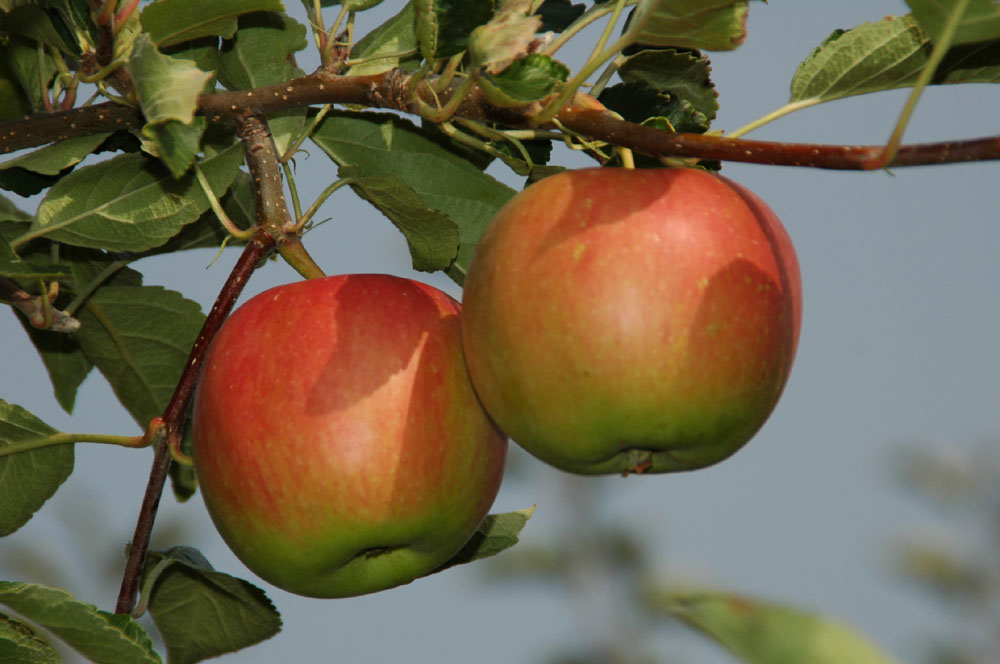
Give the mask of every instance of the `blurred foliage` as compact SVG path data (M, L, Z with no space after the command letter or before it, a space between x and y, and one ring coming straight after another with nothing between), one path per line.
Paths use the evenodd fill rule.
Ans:
M902 577L928 593L951 613L960 617L961 624L954 634L933 634L926 639L927 661L931 664L994 664L1000 661L1000 437L992 437L967 446L920 445L904 449L898 456L896 469L902 485L938 513L933 528L904 534L897 537L894 564Z

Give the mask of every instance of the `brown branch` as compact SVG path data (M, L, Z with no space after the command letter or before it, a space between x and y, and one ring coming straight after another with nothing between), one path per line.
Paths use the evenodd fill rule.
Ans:
M699 134L672 133L620 120L587 96L578 94L574 102L560 111L557 118L564 127L589 137L615 144L655 157L688 157L776 165L863 170L882 167L877 160L884 146L849 146L758 141ZM369 76L342 76L323 70L283 84L244 91L221 92L202 96L199 100L200 112L215 123L237 115L264 115L279 110L315 104L338 103L392 109L416 115L418 103L409 93L411 76L397 70ZM110 103L58 113L46 114L0 124L0 154L74 136L143 125L139 111ZM892 167L1000 159L1000 136L977 139L903 146ZM476 88L459 106L454 116L518 128L529 128L538 104L515 109L496 107ZM435 96L425 81L415 88L419 99L429 104L446 103L453 88Z
M159 439L130 547L116 605L116 613L130 614L134 607L158 507L171 463L171 451L179 448L183 422L198 379L199 372L210 343L231 311L253 271L276 246L292 255L303 264L311 264L315 273L322 273L302 246L285 202L279 159L273 140L265 119L257 114L236 118L226 113L226 119L237 119L240 138L244 144L247 165L254 183L256 230L227 279L194 344L173 394L161 417L150 424L146 437Z
M165 438L155 450L153 463L137 521L116 605L116 613L130 614L134 606L148 548L153 525L171 461L170 445L179 439L183 419L196 383L202 360L210 343L233 307L251 274L274 247L274 239L265 231L258 231L244 249L215 302L190 353L180 379L162 417L166 429Z
M189 355L187 362L170 401L162 414L163 442L157 447L131 546L116 606L116 613L131 613L142 573L154 520L171 461L170 449L178 447L183 423L205 353L215 335L230 312L253 271L274 248L289 244L296 247L296 251L305 252L301 247L285 202L278 156L266 121L256 114L237 118L239 135L244 144L248 169L255 184L256 230L222 289Z
M621 120L606 112L590 108L581 108L570 105L559 112L558 118L565 127L581 134L655 157L690 157L762 164L848 170L867 170L883 168L880 159L884 151L884 146L851 146L806 144L734 139L711 135L668 132ZM1000 136L979 139L902 146L891 166L896 167L1000 159Z
M116 131L120 129L140 129L144 123L143 115L136 109L110 102L45 114L37 114L18 120L0 123L0 155L19 150L79 136Z

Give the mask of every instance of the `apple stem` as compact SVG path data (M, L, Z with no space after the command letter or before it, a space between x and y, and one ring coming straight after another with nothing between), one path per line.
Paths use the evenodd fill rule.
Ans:
M321 278L326 276L324 272L313 259L304 246L299 238L294 239L279 244L279 252L282 258L305 279Z

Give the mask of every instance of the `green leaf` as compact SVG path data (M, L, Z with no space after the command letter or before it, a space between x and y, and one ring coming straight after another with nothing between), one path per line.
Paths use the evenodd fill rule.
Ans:
M72 412L78 388L93 368L93 364L83 352L77 336L34 328L22 319L22 324L40 356L48 372L57 401L68 412ZM72 273L71 279L62 281L75 293L91 292L101 284L141 286L141 275L133 270L124 267L125 260L111 258L102 252L65 246L61 257L70 264ZM61 295L54 305L65 308L71 298L67 295Z
M149 611L167 647L170 664L189 664L247 647L272 637L281 630L281 617L263 591L246 581L214 570L197 550L186 547L178 547L165 552L150 552L147 557L143 585L153 583Z
M348 70L350 75L373 75L399 67L408 68L415 68L419 60L415 55L405 56L398 55L418 48L415 28L415 12L413 2L408 2L401 11L370 32L355 44L351 56L352 60L368 59L368 61L355 65Z
M77 389L92 367L91 363L84 357L73 335L38 329L30 325L24 316L18 316L19 320L38 351L51 379L57 401L68 412L72 411ZM0 273L19 278L38 277L58 277L66 283L64 279L74 273L71 256L73 251L63 252L62 259L59 263L51 263L48 242L43 246L30 246L25 249L23 256L13 258L7 239L23 232L24 224L0 221ZM63 308L68 298L64 294L54 303L56 308ZM27 270L17 271L18 261L29 266Z
M469 36L475 28L488 22L493 15L493 4L491 0L412 0L416 10L416 25L415 29L421 53L425 59L446 58L466 50Z
M747 0L639 0L625 34L631 42L655 46L689 48L720 51L733 50L741 44L746 36Z
M0 195L0 224L7 222L30 222L33 218L33 216L21 210L12 202L4 196Z
M136 39L130 63L136 95L147 122L142 131L148 152L160 157L168 166L176 178L182 175L193 163L206 123L202 117L195 123L198 97L213 74L199 70L194 62L161 54L147 35L143 34Z
M224 42L220 58L219 78L221 83L231 90L244 90L283 83L303 75L303 71L295 64L293 54L308 46L305 27L286 15L273 13L256 13L240 17L239 29L234 38ZM307 108L301 107L274 112L268 116L268 123L275 141L279 154L283 154L297 137L304 131Z
M239 21L239 30L234 37L224 42L220 59L219 81L231 90L244 90L280 83L305 74L302 70L290 60L293 54L303 49L308 45L305 26L284 14L268 13L258 13L241 17Z
M0 536L6 536L24 525L31 517L58 488L72 472L74 463L74 450L72 445L58 445L0 457ZM46 424L23 408L0 399L0 449L16 443L53 434L57 431Z
M80 43L96 44L98 40L98 29L92 19L88 0L48 0L45 4L53 9L60 15L68 33L74 35L78 50Z
M703 594L665 594L651 599L653 608L679 619L727 648L747 664L835 664L891 664L892 660L868 640L840 622L793 608L733 595L707 593Z
M199 248L219 248L228 237L228 247L245 241L232 238L217 218L214 211L209 208L194 222L187 225L176 235L166 243L147 252L142 255L156 255ZM224 210L232 221L240 228L247 229L255 223L254 212L255 199L250 175L240 169L229 190L220 201Z
M678 120L677 124L689 127L693 125L701 127L700 131L704 131L715 117L719 107L718 94L710 78L711 64L708 58L694 52L669 49L646 49L627 57L618 70L619 75L625 83L643 83L686 110L687 122ZM646 118L665 113L648 113ZM678 131L697 131L690 128Z
M34 5L23 5L4 15L0 15L0 31L23 36L41 43L73 56L79 55L79 50L74 42L66 37L65 25L57 27L55 22L59 20L58 15L52 15L41 7Z
M961 16L957 18L959 24L950 45L987 41L1000 39L1000 4L993 0L970 0ZM958 10L958 0L906 0L906 4L911 8L914 17L931 41L939 41L945 25Z
M62 660L58 653L41 637L25 624L0 612L0 662L15 664L59 664Z
M534 513L535 507L512 512L487 516L472 537L462 549L435 571L440 571L456 565L463 564L494 556L518 543L520 532Z
M76 314L82 325L76 335L84 352L107 379L119 400L140 426L145 427L149 420L159 415L170 399L204 319L198 304L184 298L179 293L154 286L104 286L98 290Z
M273 11L280 12L284 9L281 0L215 0L208 2L201 0L159 0L148 5L142 12L140 17L143 29L157 46L174 44L211 35L218 35L228 39L237 31L237 20L240 15L257 11Z
M811 104L829 101L855 95L913 86L927 63L931 49L930 43L911 15L899 17L888 17L874 23L865 23L847 31L836 30L798 66L791 83L790 103ZM936 84L970 82L1000 82L1000 41L954 47L949 50L931 82Z
M23 91L15 73L8 64L4 46L0 45L0 122L16 119L30 113L31 107Z
M93 368L93 363L86 357L74 335L33 328L22 315L21 323L38 352L49 375L56 399L62 408L68 413L72 413L78 388Z
M177 45L160 48L160 52L174 59L191 62L202 72L217 72L219 68L219 38L215 36L209 36L185 42ZM207 79L202 89L202 94L208 94L215 91L215 77L213 76Z
M4 59L6 67L16 78L31 110L42 110L43 106L43 85L47 88L57 70L53 57L33 40L12 34L0 47L0 58Z
M19 257L11 248L7 239L0 231L0 276L11 277L21 279L50 278L60 278L69 275L69 269L66 264L49 260L34 258L30 260Z
M552 93L559 84L566 81L569 71L566 66L546 55L532 54L513 63L497 74L485 74L480 81L481 88L491 102L502 107L516 107L542 99Z
M459 227L459 246L456 258L446 272L458 283L462 283L474 248L486 226L502 205L514 195L514 190L481 171L473 164L457 155L408 121L392 114L334 112L327 115L311 138L339 166L356 166L355 173L362 177L391 175L412 189L427 208L443 213Z
M176 179L182 177L195 161L207 123L204 117L195 117L191 123L187 123L172 119L161 123L148 123L142 128L143 148L147 153L159 157Z
M6 605L29 621L44 627L93 662L100 664L158 664L162 661L153 649L151 641L143 628L127 616L111 614L97 609L93 606L79 601L66 591L34 584L0 581L0 604Z
M414 269L429 272L447 269L456 256L459 243L459 229L447 215L427 208L414 190L392 175L377 175L366 177L358 177L358 167L346 166L338 170L341 178L356 178L351 184L354 191L381 211L405 236L410 250Z
M197 219L210 206L206 197L191 172L178 181L155 162L140 154L125 154L101 163L75 170L52 187L40 205L30 233L17 239L17 243L41 236L74 245L104 248L117 251L141 251L158 246L180 231L181 227ZM236 145L202 160L199 165L216 195L221 197L236 175L243 157L241 145Z
M59 174L66 169L73 167L97 149L112 133L109 132L71 138L56 142L0 164L0 186L2 186L3 172L13 169L21 169L44 175L54 176Z

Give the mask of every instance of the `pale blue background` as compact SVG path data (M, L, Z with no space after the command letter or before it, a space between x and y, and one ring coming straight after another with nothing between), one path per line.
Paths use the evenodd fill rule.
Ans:
M631 527L656 545L657 570L667 577L752 594L830 613L857 626L902 661L916 661L929 637L946 636L960 621L892 574L891 546L898 536L929 523L934 515L893 483L893 452L913 440L963 448L1000 429L999 248L1000 163L994 162L857 174L727 163L724 173L755 190L783 219L798 249L804 279L805 315L799 356L783 399L766 427L744 450L718 467L682 475L577 480L521 457L527 472L502 488L494 512L539 505L522 538L535 546L558 538L573 527L586 531L573 509L581 484L593 489L603 522ZM340 601L304 600L261 583L284 616L285 631L265 644L223 659L234 662L535 662L571 646L598 642L622 612L602 585L573 594L539 583L490 583L475 564L374 596ZM60 585L107 610L114 606L124 545L131 536L151 454L79 445L76 472L28 526L0 543L0 576ZM774 2L752 3L748 42L736 52L711 56L722 109L714 128L732 130L784 103L794 67L834 29L906 11L903 2ZM84 383L72 418L57 407L43 368L12 313L0 314L4 367L0 374L0 395L65 430L136 433L138 429L116 402L97 371ZM411 275L403 238L373 209L342 189L320 214L334 218L308 236L308 247L328 273L380 271ZM832 143L878 143L886 139L907 92L892 92L809 109L757 131L752 137ZM908 133L908 142L996 135L1000 89L970 84L927 92ZM181 506L167 493L162 503L154 546L189 544L199 547L218 569L253 579L215 534L198 497ZM211 267L212 251L137 264L149 283L172 287L208 307L238 254L230 249ZM729 656L681 630L639 631L638 649L675 662L725 662ZM297 162L301 188L317 193L336 173L318 149ZM297 277L282 263L270 263L253 278L244 297ZM418 276L456 294L458 290L443 276Z

